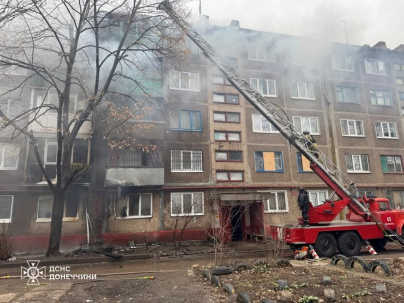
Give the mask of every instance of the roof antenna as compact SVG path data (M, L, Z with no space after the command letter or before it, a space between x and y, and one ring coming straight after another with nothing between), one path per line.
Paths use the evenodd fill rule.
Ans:
M201 16L201 1L203 0L199 0L199 16Z
M345 20L344 19L340 21L343 22L344 26L345 35L346 39L346 43L349 44L347 30Z

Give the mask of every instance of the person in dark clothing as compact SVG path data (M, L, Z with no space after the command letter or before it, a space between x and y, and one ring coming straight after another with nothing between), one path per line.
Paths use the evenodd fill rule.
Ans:
M318 160L319 158L319 150L318 150L316 141L312 135L311 135L309 131L305 131L303 132L305 139L306 137L308 147L313 154Z
M309 226L309 219L308 215L309 205L309 198L308 193L304 188L300 188L299 191L298 199L298 203L299 207L302 212L303 222L306 227Z

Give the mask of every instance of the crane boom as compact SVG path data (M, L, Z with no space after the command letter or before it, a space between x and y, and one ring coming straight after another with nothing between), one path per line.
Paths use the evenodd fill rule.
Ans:
M388 237L392 237L397 238L397 234L371 213L366 205L358 200L359 197L357 188L354 182L349 179L348 176L341 171L332 160L327 157L321 151L317 151L310 150L307 138L296 128L288 118L285 112L276 105L268 100L252 87L252 85L218 54L214 48L204 39L180 16L176 13L168 0L164 0L159 4L158 9L165 11L168 15L184 32L202 51L205 56L220 70L227 79L248 102L255 107L255 109L277 128L279 132L309 160L311 169L342 199L349 199L348 207L357 214L364 217L372 218Z

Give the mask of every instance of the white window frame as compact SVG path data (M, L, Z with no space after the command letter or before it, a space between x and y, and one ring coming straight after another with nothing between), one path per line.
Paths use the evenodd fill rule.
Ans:
M184 216L199 216L204 215L204 193L202 192L179 192L177 193L171 193L170 198L171 217ZM181 213L179 214L173 214L173 195L181 195ZM187 194L191 194L192 196L192 212L190 213L184 213L184 195ZM196 194L200 194L202 198L202 202L201 200L202 206L202 212L198 213L194 212L194 206L195 204L194 197Z
M227 170L223 171L216 171L216 182L244 182L244 171L234 171ZM217 175L219 174L226 174L227 176L227 178L225 179L218 179ZM233 179L232 176L234 174L241 174L241 179Z
M152 218L153 216L153 194L151 193L139 193L135 194L130 194L126 196L124 200L126 203L126 208L127 216L122 217L120 213L119 215L115 216L119 219L131 219L148 218ZM132 196L139 196L139 214L137 215L133 215L129 216L130 197ZM141 215L142 196L144 196L145 195L149 195L150 197L150 215ZM119 201L116 202L119 203Z
M256 89L262 96L269 97L277 97L276 82L275 80L263 78L250 78L250 83L253 87L256 87ZM267 86L267 92L269 93L265 94L263 92L263 90L261 86L261 81L264 80ZM270 94L269 91L270 83L272 83L274 94ZM252 82L255 81L256 83L256 85L254 86Z
M13 207L14 199L14 195L2 195L0 196L7 197L11 197L10 215L10 217L8 219L4 218L0 218L0 223L11 223L12 221Z
M19 144L1 143L0 144L0 170L17 170L19 161L20 148ZM14 167L4 167L5 160L7 147L9 147L16 151L17 152L13 155L16 157L16 162Z
M314 83L308 82L292 82L290 86L290 90L291 98L294 99L315 100L315 90ZM296 85L296 88L297 96L293 96L292 87L292 86ZM307 97L308 93L307 93L310 88L311 85L313 97ZM300 87L303 85L304 85L304 89L305 95L302 94L304 93L300 91Z
M51 165L56 165L57 162L55 161L56 162L49 162L47 161L48 149L49 146L56 146L57 148L57 142L51 141L47 141L47 139L45 143L44 160L44 161L45 166L46 164ZM56 160L57 160L57 154L56 156Z
M273 124L266 119L263 115L259 114L252 114L252 120L253 128L253 132L258 133L279 133L279 132ZM268 123L269 125L269 130L263 130L263 123ZM259 128L255 127L255 125L254 121L258 122L259 124Z
M301 132L306 131L306 130L310 132L311 135L321 135L320 131L319 118L317 117L299 116L294 116L292 117L293 121L293 125ZM299 129L299 127L296 126L295 119L299 119L300 121L300 128L303 128L302 127L303 123L302 119L309 119L310 123L309 122L309 127L310 129ZM317 126L317 132L313 131L312 126L312 122L314 119Z
M309 196L309 200L312 204L315 207L324 204L328 196L328 191L326 190L319 190L313 191L315 190L309 190L308 192ZM322 200L320 196L320 195L324 195L324 201L320 202ZM313 196L315 196L315 202L312 201L314 201Z
M202 151L198 150L171 150L171 172L203 172L203 158ZM191 169L184 169L184 158L183 154L186 153L190 153L191 155ZM177 169L176 170L173 166L174 161L174 156L175 152L180 152L180 162L181 168ZM200 162L200 167L196 167L198 162L193 162L195 161L193 160L197 161L198 157L200 159L199 164Z
M275 55L271 52L269 52L267 48L262 46L254 46L254 45L248 47L248 60L255 61L266 62L270 62L274 63L275 61Z
M332 55L331 59L332 61L332 68L335 70L346 71L350 72L354 72L354 68L353 59L354 58L345 56ZM352 68L353 69L348 68L348 64L349 60ZM339 63L344 63L342 64L346 66L345 67L341 67L341 64ZM343 60L343 62L339 60L342 58Z
M347 156L351 157L352 162L353 170L350 170L349 171L347 162L346 161L347 172L350 173L371 173L369 163L369 156L366 154L346 154L345 157L345 162ZM367 171L363 170L362 156L366 156L367 158L367 165L369 168L369 170ZM359 170L355 170L355 159L360 159L359 164L360 164L360 168Z
M397 126L396 122L377 121L375 121L375 129L376 137L380 139L398 139L398 133ZM385 125L388 129L389 136L385 136L383 130ZM394 126L395 134L396 132L396 137L392 137L391 135L391 131ZM381 136L377 133L378 124L380 124L381 134ZM393 127L391 125L392 123Z
M341 103L352 104L360 104L360 97L358 87L345 85L337 85L335 86L335 90L336 98L337 102ZM355 94L358 101L359 102L351 102L345 101L343 88L348 88L349 90L350 98L352 101L353 97L352 98L353 94ZM337 89L341 89L342 99L344 100L338 100L338 98Z
M53 201L54 196L51 194L41 194L37 196L37 208L36 212L37 214L36 218L36 222L51 222L52 215ZM50 207L50 218L40 218L38 217L39 205L39 197L42 196L50 196L52 199ZM63 217L63 221L78 221L80 204L80 200L78 203L78 205L76 217L67 217L65 216L66 212L66 206L67 200L66 202L67 193L66 193L64 206Z
M385 157L386 161L386 165L387 171L383 171L383 167L382 169L382 173L402 173L403 171L403 163L401 155L380 155L380 159L383 157ZM389 164L394 166L394 171L388 171L389 165ZM400 170L397 170L397 159L399 159L400 166ZM389 157L392 161L390 161L388 159Z
M387 75L387 71L385 62L380 60L374 59L364 59L365 69L366 73L369 74L378 75L382 75L386 76ZM376 62L377 64L377 71L373 70L373 63Z
M363 126L363 122L362 120L344 119L340 119L341 132L342 136L351 137L365 137L365 131ZM354 124L355 129L355 133L353 134L351 134L349 124L350 122ZM364 134L360 135L358 134L358 130L357 123L358 122L361 124L362 132ZM344 129L343 125L344 121L346 122L348 131L348 134L344 134Z
M381 106L390 106L390 108L393 104L393 101L391 92L390 90L378 89L370 89L369 91L371 102L372 105ZM378 101L377 93L382 93L383 95L382 100L383 98L383 104L378 104L377 99ZM388 92L389 94L389 99L386 99L384 96L384 92ZM372 99L372 94L374 94L376 99L374 103ZM390 101L389 102L389 104L386 103L386 100Z
M289 211L289 207L287 191L283 191L279 190L280 191L262 191L260 192L270 193L274 193L276 201L275 200L276 206L276 210L271 210L270 208L269 199L261 201L264 203L264 213L288 213ZM285 201L285 205L286 209L284 210L279 210L279 203L278 194L280 193L284 193Z
M186 72L171 70L170 72L169 85L170 89L176 90L189 91L200 91L200 80L199 73L187 72ZM182 88L181 85L181 74L187 74L188 78L189 78L188 83L188 87L190 88ZM191 80L194 76L196 80L196 82L195 89L191 89L192 85L191 84ZM178 74L178 84L177 82L175 86L174 83L175 76L173 76L174 73Z

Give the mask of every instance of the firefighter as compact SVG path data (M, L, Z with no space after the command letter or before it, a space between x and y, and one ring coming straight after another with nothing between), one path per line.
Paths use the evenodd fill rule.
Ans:
M312 152L314 156L318 159L319 159L319 150L318 150L316 141L310 133L309 131L305 131L303 132L305 139L306 137L308 147Z
M309 205L309 198L308 193L304 188L300 188L299 190L298 201L297 200L300 209L302 212L303 221L303 225L307 227L309 226L309 219L308 215Z

